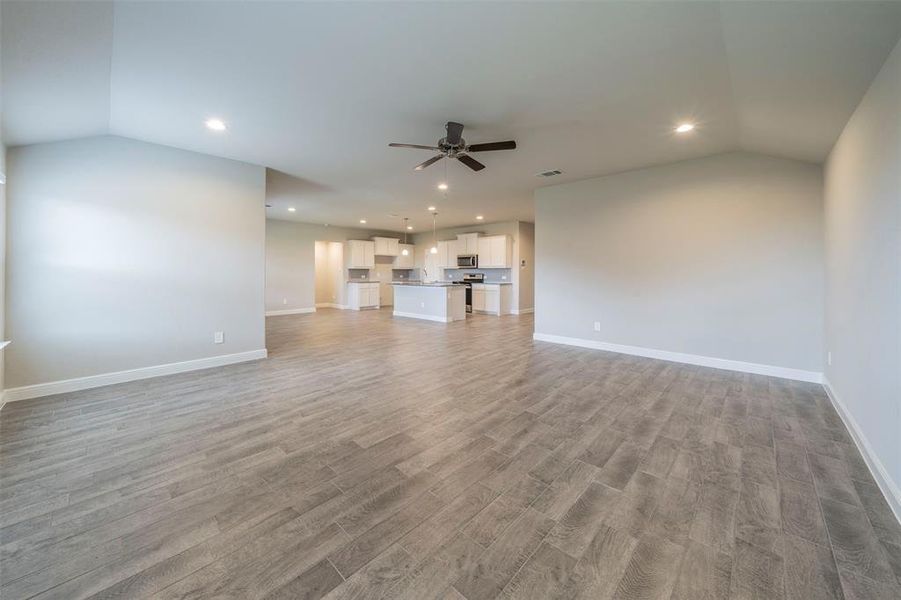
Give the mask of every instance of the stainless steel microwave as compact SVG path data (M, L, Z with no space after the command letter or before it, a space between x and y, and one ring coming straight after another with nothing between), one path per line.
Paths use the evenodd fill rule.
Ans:
M466 254L464 255L457 255L457 268L478 268L478 255L474 254Z

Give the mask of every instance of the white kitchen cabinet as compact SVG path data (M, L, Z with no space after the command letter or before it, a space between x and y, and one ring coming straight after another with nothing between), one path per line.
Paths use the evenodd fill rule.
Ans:
M350 240L346 242L345 257L346 268L355 269L370 269L375 267L375 242L366 240Z
M390 238L374 236L373 238L374 248L374 254L378 256L397 256L399 253L399 240L394 238Z
M479 268L512 268L512 246L509 236L505 235L497 235L495 236L489 236L479 237L477 241L478 248Z
M379 308L380 304L380 283L359 283L353 282L347 284L348 295L348 307L353 310L360 310L370 308Z
M415 246L411 244L399 244L399 251L393 265L393 268L398 269L413 269L415 266ZM403 253L404 249L408 250L408 254L404 257Z
M472 307L473 311L484 312L486 304L485 291L483 286L473 285L472 292Z
M438 263L440 268L457 268L457 240L449 240L447 241L439 241L437 245L438 249Z
M472 305L473 311L497 315L509 314L511 312L512 290L512 286L508 285L492 284L473 284L472 289Z
M478 254L479 250L478 243L479 237L479 233L469 233L465 234L457 234L457 254Z

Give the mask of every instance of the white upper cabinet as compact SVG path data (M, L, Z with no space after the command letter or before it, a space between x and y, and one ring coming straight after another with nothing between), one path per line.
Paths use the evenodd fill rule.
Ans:
M411 269L415 267L415 246L411 244L399 244L399 251L393 265L395 269ZM403 253L404 249L408 250L408 254L404 257Z
M457 268L457 240L450 240L448 241L439 241L437 245L438 249L438 266L444 268Z
M505 235L498 235L494 236L478 237L478 259L480 268L511 268L512 264L512 246L509 236Z
M479 250L478 243L479 237L479 233L469 233L465 234L457 234L457 254L477 254Z
M380 256L397 256L399 253L399 240L394 238L388 238L373 236L374 248L374 254Z
M348 240L346 244L345 258L346 268L361 269L370 269L375 267L375 244L373 241L361 240Z

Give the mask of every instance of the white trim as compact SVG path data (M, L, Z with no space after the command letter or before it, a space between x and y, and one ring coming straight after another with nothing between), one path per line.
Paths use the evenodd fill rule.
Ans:
M3 390L1 391L0 392L0 411L2 411L2 409L5 405L7 403L6 392L7 391Z
M413 313L393 311L393 316L398 317L412 318L431 321L446 323L452 322L452 319L447 317L443 317Z
M851 413L837 395L824 375L823 386L831 402L850 433L870 472L888 503L896 519L901 523L901 491L888 472L869 443L866 437Z
M262 349L147 367L31 385L5 389L5 401L9 402L121 383L161 376L267 358L267 349Z
M345 305L334 303L316 303L316 308L327 308L342 309L347 309L347 306Z
M312 313L316 312L316 307L308 308L292 309L282 310L266 311L264 316L280 316L284 315L305 314Z
M511 314L517 315L534 313L534 308L524 308L526 309L511 310Z
M763 375L822 384L822 373L818 372L725 359L639 347L602 342L598 341L539 333L535 332L532 336L534 340L575 346L639 356L668 361Z

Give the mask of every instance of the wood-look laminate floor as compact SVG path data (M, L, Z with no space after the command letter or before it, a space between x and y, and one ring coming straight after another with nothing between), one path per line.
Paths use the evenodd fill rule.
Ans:
M901 531L820 386L541 343L531 342L532 317L476 317L451 325L392 318L389 312L321 311L316 314L268 318L270 359L7 405L0 414L0 598L385 598L486 600L492 598L690 599L737 598L901 598Z

